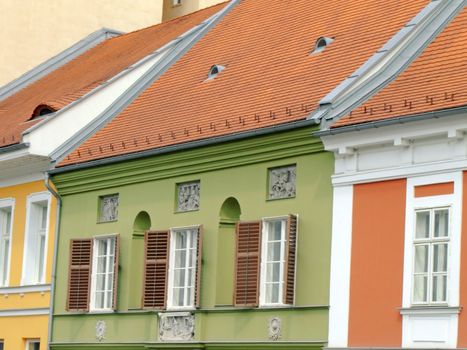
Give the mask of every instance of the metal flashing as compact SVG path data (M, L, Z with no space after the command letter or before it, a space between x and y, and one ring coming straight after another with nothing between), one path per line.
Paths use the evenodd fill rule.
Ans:
M125 108L147 88L151 85L161 76L180 58L231 10L241 0L233 0L218 12L204 21L164 46L163 48L171 50L161 60L156 63L140 78L131 86L113 103L88 125L80 130L66 143L50 154L50 157L53 162L59 161L80 144L108 123Z
M123 34L122 32L107 28L101 28L87 36L70 47L44 62L7 84L0 88L0 101L14 94L30 84L38 80L53 71L74 59L81 54L105 40Z
M319 109L310 114L308 118L320 120L322 130L327 129L332 123L346 115L357 106L365 101L391 82L415 60L423 51L464 7L467 2L466 0L458 0L446 1L434 0L423 9L357 70L320 101Z
M0 147L0 154L2 154L15 151L24 149L29 147L29 144L27 143L18 143L16 144L15 144L3 147Z
M337 128L330 128L314 132L313 135L318 137L341 134L355 131L359 131L378 128L391 125L402 124L419 121L446 117L457 114L463 113L467 114L467 106L459 107L427 112L423 113L387 119L352 125L345 126Z
M94 160L88 162L69 165L49 170L48 173L52 175L103 165L113 164L130 160L134 160L173 152L187 150L200 147L240 140L248 138L276 133L315 125L320 123L312 118L299 121L257 129L231 134L199 140L173 145L137 152L121 155Z

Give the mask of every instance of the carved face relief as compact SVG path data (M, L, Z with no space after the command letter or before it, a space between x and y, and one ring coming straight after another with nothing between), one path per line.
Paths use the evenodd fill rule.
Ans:
M181 212L186 211L199 210L200 200L200 181L185 183L177 185L178 194L177 199L177 210Z
M291 166L269 169L269 191L268 195L269 199L275 199L288 198L295 197L296 193L296 165Z
M194 315L187 313L168 313L162 314L162 312L159 316L159 339L162 341L183 341L192 340L194 336L194 332L195 320Z
M118 212L119 198L118 194L114 195L104 196L100 197L100 222L104 222L113 221L117 220L118 216Z
M96 324L96 338L99 342L105 339L106 325L105 321L101 320L98 320Z
M274 317L269 320L268 329L269 335L269 339L273 341L278 341L281 337L281 319L278 317Z

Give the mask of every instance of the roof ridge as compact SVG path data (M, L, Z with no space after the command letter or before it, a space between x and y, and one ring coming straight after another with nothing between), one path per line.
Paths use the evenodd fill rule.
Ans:
M467 0L453 0L449 1L437 0L432 0L410 21L358 69L321 100L318 107L308 118L321 120L321 130L327 129L330 125L346 115L349 111L362 104L386 86L404 71L447 26L459 13L466 6Z
M0 101L1 101L18 92L27 86L42 78L57 69L81 55L83 53L96 46L107 39L122 35L123 32L104 27L91 33L71 46L33 68L0 88Z

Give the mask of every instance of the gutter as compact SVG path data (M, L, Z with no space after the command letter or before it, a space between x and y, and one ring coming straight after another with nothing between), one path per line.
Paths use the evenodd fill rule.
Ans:
M57 258L59 238L59 230L61 211L62 201L60 195L51 187L49 182L50 178L49 174L46 171L44 174L44 182L45 186L49 191L57 200L57 206L56 215L54 244L52 272L51 281L51 292L49 313L48 326L48 332L47 349L50 350L50 346L52 338L53 333L52 326L52 321L54 310L55 290L56 274Z
M459 107L434 111L399 117L392 118L384 120L368 122L367 123L351 125L329 129L314 132L313 135L318 137L334 135L377 128L394 125L397 125L414 122L441 118L463 113L467 114L467 106Z
M99 166L113 164L130 160L134 160L173 152L187 150L200 147L213 145L250 138L256 136L266 135L305 127L318 125L320 121L313 119L306 119L297 122L287 123L269 127L215 137L158 148L106 158L99 159L83 163L66 166L49 170L48 173L52 175Z
M0 154L2 154L15 151L24 149L29 147L29 143L19 143L15 144L3 147L0 148Z

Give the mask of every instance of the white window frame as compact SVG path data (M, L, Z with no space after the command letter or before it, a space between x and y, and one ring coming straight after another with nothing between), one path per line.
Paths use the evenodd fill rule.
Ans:
M32 339L26 339L26 345L25 350L32 350L34 349L30 346L35 343L39 343L39 347L40 345L40 340L39 338L36 338Z
M451 221L451 206L443 206L439 207L435 207L421 208L414 210L413 214L414 216L414 225L412 237L413 241L412 285L411 305L416 306L426 306L433 305L437 306L442 305L447 305L448 293L449 286L447 281L446 284L446 301L441 301L437 302L432 300L433 294L432 296L433 287L432 278L434 274L433 267L433 249L436 244L447 244L447 272L446 270L447 280L449 280L449 269L450 261L449 257L450 253ZM428 263L427 280L428 278L427 287L427 301L415 301L414 298L415 272L415 246L428 245ZM446 237L434 238L432 235L434 228L434 212L441 210L448 210L448 232ZM429 237L416 239L416 215L421 212L428 212L430 217L429 224Z
M26 285L45 284L46 279L48 246L51 209L51 194L48 192L31 193L27 198L27 206L25 230L23 258L22 274L21 285ZM43 266L42 276L36 281L27 281L28 269L37 267L31 267L27 260L30 258L29 249L32 231L35 228L31 222L31 213L33 209L33 205L35 205L39 202L47 202L46 206L47 208L47 218L45 232L44 253L42 262Z
M277 307L284 306L283 297L285 278L285 266L287 239L287 226L288 216L279 216L275 217L262 218L261 256L260 267L260 280L259 303L259 307ZM279 290L279 303L267 303L265 299L266 297L266 281L267 259L267 246L268 242L267 240L268 234L267 223L274 221L283 221L282 225L281 244L281 263L280 274L281 286Z
M194 249L195 253L194 260L195 265L194 272L193 281L194 285L193 288L193 292L191 296L191 304L184 306L174 306L173 303L174 274L175 252L175 244L174 240L175 233L185 230L196 230L199 236L200 225L194 225L196 226L176 227L170 229L170 244L168 274L167 302L167 310L191 310L195 309L196 305L195 306L196 300L195 301L196 285L197 283L196 278L197 268L201 268L197 264L198 258L197 254L198 250L197 244L198 244L199 237L195 235ZM185 276L186 281L187 276Z
M11 216L9 244L8 255L8 259L6 269L6 277L5 279L6 281L4 285L1 282L1 278L0 278L0 287L9 287L10 275L11 258L12 246L13 236L14 224L15 202L15 198L7 198L5 199L0 199L0 210L5 210L5 208L9 208L11 211ZM0 236L0 240L2 240L0 243L0 255L3 249L3 237ZM2 267L0 263L0 268ZM1 272L0 273L0 277L1 277ZM1 231L1 226L0 229Z
M97 266L98 268L97 259L98 241L102 240L115 239L114 254L120 252L115 252L115 246L117 243L117 238L118 234L114 234L100 235L93 237L92 248L92 257L91 280L90 297L89 308L90 312L113 312L113 300L115 293L114 289L115 285L115 256L113 256L113 260L112 269L113 276L112 283L110 307L106 308L97 308L95 305L96 301L95 299L97 284ZM104 306L106 303L106 292L104 295ZM107 278L105 278L105 283L107 283ZM108 244L108 249L110 247Z

